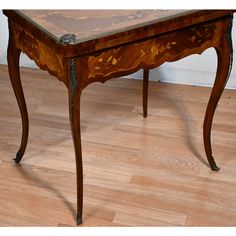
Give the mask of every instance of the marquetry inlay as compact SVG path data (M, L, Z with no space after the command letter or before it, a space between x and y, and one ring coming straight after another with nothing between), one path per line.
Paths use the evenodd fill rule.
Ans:
M197 26L189 28L177 34L174 32L167 35L154 37L145 41L119 47L104 51L98 54L89 56L87 57L88 81L84 83L87 85L94 80L101 80L102 82L108 78L117 74L124 73L124 75L136 71L141 68L153 68L167 61L174 61L192 54L201 54L206 49L218 44L219 37L214 37L217 35L221 35L222 27L222 22L216 23L210 23L203 26Z

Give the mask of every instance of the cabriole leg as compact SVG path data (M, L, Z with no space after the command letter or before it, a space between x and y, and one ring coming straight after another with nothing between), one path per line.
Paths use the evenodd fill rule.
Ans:
M222 94L229 77L231 71L232 59L232 45L231 32L232 22L230 18L228 24L227 32L226 37L222 38L222 42L218 45L220 46L215 47L216 53L217 51L218 63L217 72L215 81L211 94L205 115L203 130L203 133L205 150L209 164L212 170L217 171L219 170L219 168L216 164L214 159L212 155L211 140L211 131L213 116L219 100Z
M82 158L81 141L80 120L80 98L81 94L80 89L78 85L76 71L76 59L70 59L70 71L69 75L70 77L69 82L70 80L69 87L69 105L70 121L73 140L74 144L76 162L76 166L77 188L77 224L81 224L82 222L83 199L83 173Z
M9 20L9 39L7 55L8 65L9 74L10 78L13 88L19 107L21 115L22 121L22 134L21 145L19 150L16 155L15 162L18 163L20 162L25 152L26 147L27 145L29 128L28 115L24 95L20 78L19 64L19 60L21 51L16 48L14 43L13 36L11 32L11 23Z

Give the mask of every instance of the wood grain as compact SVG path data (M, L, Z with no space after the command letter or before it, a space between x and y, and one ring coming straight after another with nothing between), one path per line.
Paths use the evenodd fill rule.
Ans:
M84 164L84 226L235 226L236 218L236 161L235 157L236 127L235 121L236 111L236 90L225 90L218 106L213 127L213 148L217 154L218 163L222 167L219 173L212 172L205 164L205 157L202 136L202 121L210 92L210 88L149 82L149 116L144 120L142 116L142 81L119 79L115 79L103 84L90 85L83 93L81 104L81 123ZM20 165L16 165L12 160L17 150L21 134L21 122L19 112L10 83L6 66L0 66L0 215L0 226L76 226L75 216L76 202L74 151L69 127L68 100L65 87L43 71L21 68L23 86L25 90L31 126L28 147L25 157Z
M64 34L69 34L73 33L79 41L85 41L85 39L96 38L101 35L110 34L113 32L122 31L127 28L130 27L134 28L134 26L142 24L147 24L151 21L164 19L171 16L175 16L182 13L182 14L188 12L185 10L29 10L21 10L19 11L28 17L36 23L59 38Z
M144 41L131 44L104 51L96 54L85 57L84 70L85 71L83 76L88 78L82 82L84 87L95 81L101 81L103 82L110 78L114 78L116 76L126 75L135 72L141 68L149 69L157 67L166 62L172 62L193 54L200 54L208 48L211 47L218 46L221 40L221 36L223 32L224 21L215 21L210 23L186 28L180 31L158 36Z
M12 40L14 40L14 43L17 49L21 50L24 54L25 52L29 58L35 61L35 62L41 69L46 70L51 74L55 76L60 80L63 81L66 86L67 86L66 62L65 58L61 55L56 53L55 50L46 44L42 42L21 27L13 22L12 21L10 26L11 28Z
M22 26L27 32L31 32L32 35L54 49L57 53L62 54L67 57L75 57L101 50L130 43L136 41L143 40L147 38L166 33L186 27L221 18L232 13L236 10L178 10L154 11L149 15L150 12L140 14L141 11L133 11L133 13L123 11L111 12L109 16L116 15L116 24L111 19L108 24L107 16L110 11L100 11L96 12L92 11L87 11L84 13L80 11L76 12L71 10L67 11L57 11L56 15L56 19L49 19L49 23L47 20L47 16L53 15L54 11L47 10L38 12L36 11L21 11L3 10L3 13L13 21ZM83 35L93 35L93 37L81 38L79 34L75 45L64 45L59 42L60 37L67 33L77 35L78 27L82 27ZM120 20L125 14L126 16L122 24L128 27L121 27L119 24ZM99 14L100 23L97 29L97 21L92 20ZM81 14L80 24L74 22L74 17L77 21ZM65 19L68 24L68 19L69 19L70 24L65 25L61 19ZM114 30L106 30L113 28L118 26L118 29ZM136 23L132 21L132 17L136 18ZM65 27L73 27L69 30L65 30ZM130 13L131 20L127 17ZM147 20L150 16L153 20ZM99 31L98 35L95 30ZM87 24L92 22L92 24Z
M205 150L209 164L212 170L219 170L212 155L211 140L211 129L214 112L230 73L232 61L232 48L231 35L233 10L213 11L188 11L183 14L177 15L175 10L167 17L162 18L162 10L159 17L155 16L155 20L141 23L117 31L81 41L76 41L76 31L69 32L69 34L63 34L60 38L53 36L53 31L49 32L43 22L39 24L35 23L33 15L29 17L17 10L3 10L8 17L9 23L9 37L8 64L12 85L17 98L22 116L23 131L21 146L16 156L16 163L20 162L26 146L28 135L28 121L26 108L20 82L18 62L20 51L25 53L43 69L62 80L68 88L69 96L69 113L76 160L77 196L77 224L82 224L83 198L83 169L80 118L80 103L82 90L89 84L97 81L104 82L112 78L132 73L142 68L146 70L156 67L165 62L175 61L195 53L200 54L209 47L215 47L218 57L218 65L216 78L206 112L203 129ZM144 116L146 116L147 92L144 87L143 94L144 100L143 104ZM68 20L65 12L62 16L64 24ZM106 25L111 23L101 20ZM93 19L90 15L86 20ZM130 21L124 18L124 22ZM86 27L86 21L82 21ZM109 134L107 137L112 140ZM45 14L51 12L45 11Z

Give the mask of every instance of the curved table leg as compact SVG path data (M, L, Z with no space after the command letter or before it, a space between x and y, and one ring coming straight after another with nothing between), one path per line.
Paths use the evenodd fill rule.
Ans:
M82 222L83 199L83 171L82 158L81 141L80 120L80 98L81 94L80 89L77 82L76 73L76 61L75 59L71 59L70 64L70 74L69 95L69 108L70 120L72 135L73 140L74 144L76 163L77 191L77 224L81 224Z
M21 51L16 48L13 41L10 29L10 21L9 23L9 31L10 31L8 47L7 55L8 65L9 74L10 78L13 88L19 107L21 113L22 123L22 134L21 145L19 150L16 155L15 162L18 163L20 162L25 152L26 146L27 146L29 127L27 108L26 105L23 91L20 78L19 64L19 60Z
M147 116L147 112L148 96L148 89L149 75L149 71L148 69L144 69L143 74L143 117L146 118Z
M212 122L215 110L218 102L223 92L225 86L227 82L231 71L232 59L232 47L231 30L231 26L230 24L228 31L227 37L224 37L219 47L215 47L216 53L217 51L218 63L217 72L215 81L211 94L205 115L203 130L204 143L206 155L210 166L213 171L217 171L220 169L216 164L214 159L212 155L211 140L211 132Z

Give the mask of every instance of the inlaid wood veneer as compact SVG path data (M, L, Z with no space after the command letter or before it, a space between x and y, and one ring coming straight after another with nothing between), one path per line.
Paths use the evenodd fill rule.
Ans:
M143 116L147 117L148 97L148 80L149 70L158 66L165 62L172 62L193 54L200 54L212 46L217 51L218 64L216 77L205 115L203 130L204 146L210 168L215 171L219 170L212 155L211 142L211 127L215 109L229 77L232 63L232 42L231 35L233 10L195 10L191 11L181 10L162 10L93 11L69 10L65 11L43 10L38 11L16 10L3 10L4 14L8 17L9 29L8 62L9 74L21 113L22 121L22 136L21 145L15 159L18 164L21 160L27 146L29 126L27 109L22 88L19 69L19 59L21 51L30 57L40 68L49 72L65 84L68 89L70 122L75 152L77 180L77 223L82 224L83 200L83 168L81 142L80 117L80 100L83 89L88 85L94 82L104 82L112 78L129 74L144 68L143 93Z

